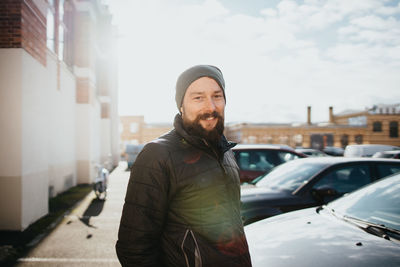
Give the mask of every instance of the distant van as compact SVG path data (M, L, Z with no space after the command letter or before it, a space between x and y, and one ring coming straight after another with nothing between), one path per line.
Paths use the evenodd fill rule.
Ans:
M128 144L126 147L125 152L127 156L128 169L129 167L129 170L135 161L137 156L140 152L143 149L144 145L140 145Z
M376 152L392 150L400 150L400 147L388 145L372 144L363 144L359 145L350 145L346 146L344 153L344 157L372 157Z

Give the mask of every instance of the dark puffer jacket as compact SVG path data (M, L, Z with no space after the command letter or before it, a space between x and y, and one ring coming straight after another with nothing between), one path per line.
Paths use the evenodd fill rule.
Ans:
M240 188L237 164L230 149L234 144L227 142L224 137L219 149L210 148L202 139L196 138L187 134L182 127L182 118L177 114L174 124L175 129L144 147L133 166L125 200L116 247L118 258L123 266L171 266L175 267L184 266L198 267L215 266L238 266L242 267L251 266L250 257L240 215Z

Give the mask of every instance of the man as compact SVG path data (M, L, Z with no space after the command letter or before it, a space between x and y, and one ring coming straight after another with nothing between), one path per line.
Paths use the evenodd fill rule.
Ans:
M179 76L176 86L176 103L180 114L176 115L172 131L147 144L137 158L131 170L131 175L127 190L116 247L118 258L123 266L185 266L190 267L221 266L251 266L251 261L240 215L240 186L238 168L230 148L236 145L227 141L224 136L225 83L222 73L218 68L208 65L198 65L187 70Z

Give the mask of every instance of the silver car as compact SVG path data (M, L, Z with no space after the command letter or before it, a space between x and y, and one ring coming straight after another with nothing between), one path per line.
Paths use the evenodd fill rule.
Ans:
M334 266L400 266L400 174L396 174L380 180L328 204L329 205L291 212L263 220L246 226L245 231L250 251L253 267L278 266L298 267L321 266L327 267Z

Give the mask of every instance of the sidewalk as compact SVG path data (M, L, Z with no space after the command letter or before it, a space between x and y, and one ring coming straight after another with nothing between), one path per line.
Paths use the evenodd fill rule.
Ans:
M37 244L32 247L27 254L18 260L15 266L120 266L115 251L115 246L120 218L122 211L126 188L129 178L129 172L126 171L126 162L121 162L117 168L110 174L109 181L107 199L104 201L97 200L93 192L89 194L66 216L61 221L52 231Z

